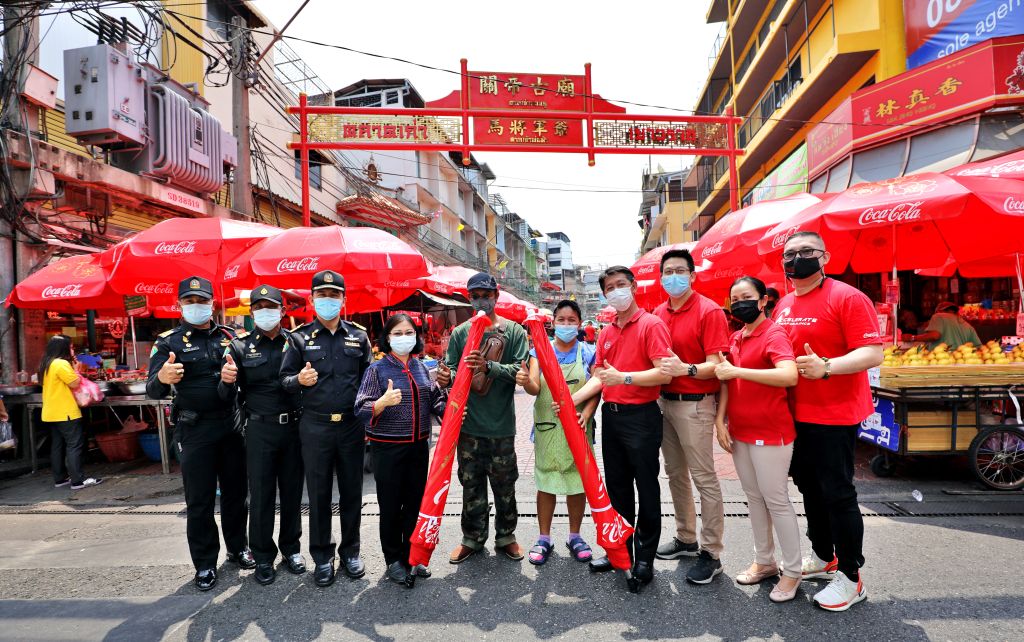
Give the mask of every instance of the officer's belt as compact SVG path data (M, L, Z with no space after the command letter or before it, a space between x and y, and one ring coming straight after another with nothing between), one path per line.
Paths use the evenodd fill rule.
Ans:
M302 413L301 409L278 414L269 414L263 415L252 413L247 413L247 419L254 421L260 421L270 423L275 423L283 425L294 421L298 421Z
M342 422L344 418L349 417L353 414L351 411L342 413L343 412L335 413L322 413L304 410L304 414L318 420L336 423Z
M211 419L225 419L233 416L233 410L206 410L186 408L182 406L177 406L175 410L180 411L186 410L198 413L200 420Z

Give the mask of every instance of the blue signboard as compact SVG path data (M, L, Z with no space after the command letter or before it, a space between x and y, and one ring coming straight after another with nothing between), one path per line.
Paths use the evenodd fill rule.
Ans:
M862 422L858 434L858 438L894 452L898 451L899 447L900 430L895 418L894 403L890 400L874 398L875 412Z
M905 21L908 27L907 50L907 66L908 70L952 54L990 39L1004 36L1024 34L1024 4L1017 0L933 0L905 0Z

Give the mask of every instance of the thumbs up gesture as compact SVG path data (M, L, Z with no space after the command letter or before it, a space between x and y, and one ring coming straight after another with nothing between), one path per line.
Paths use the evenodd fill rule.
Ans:
M451 382L451 369L443 362L439 361L438 364L436 374L436 383L442 388L446 388Z
M812 380L821 379L824 375L826 371L826 361L817 355L808 343L804 343L805 354L797 357L796 362L799 374L803 377Z
M184 366L176 361L176 356L174 352L170 352L167 361L163 364L158 372L158 380L167 385L174 385L182 380L184 372Z
M308 387L315 385L318 377L317 372L307 360L304 367L300 371L297 378L300 385Z
M402 402L402 393L400 389L394 388L393 380L389 379L388 382L388 386L386 390L379 400L380 405L384 407L396 406Z
M517 371L515 379L518 386L525 386L529 380L530 370L528 361L521 361L520 369Z
M226 384L234 384L237 380L238 369L233 359L233 355L229 352L226 356L225 364L222 366L221 375L221 380Z
M728 361L726 356L721 352L719 352L720 363L716 364L714 373L717 379L721 381L727 381L738 378L741 370Z

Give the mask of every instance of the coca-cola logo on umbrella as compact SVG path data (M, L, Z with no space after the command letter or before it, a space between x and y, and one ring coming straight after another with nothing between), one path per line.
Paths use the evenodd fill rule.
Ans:
M293 272L298 272L317 271L319 268L319 261L320 257L304 257L300 259L282 259L278 264L276 270L278 273Z
M715 255L721 252L723 247L723 242L719 241L713 245L703 249L701 253L701 258L707 258Z
M1016 198L1008 195L1003 204L1003 208L1007 213L1014 214L1024 214L1024 198Z
M41 296L44 298L72 298L81 296L82 284L75 283L62 286L46 286L42 291Z
M154 250L154 254L159 255L178 255L191 254L195 253L196 247L196 241L180 241L176 243L162 242L157 244Z
M224 273L224 280L237 278L239 272L240 266L237 264L235 264L226 269Z
M771 245L772 249L776 249L784 246L787 240L794 234L799 231L799 227L792 227L774 236Z
M405 251L406 247L402 242L396 239L390 240L374 240L357 239L352 241L351 245L353 249L361 250L371 252L378 252L382 253L393 252L401 252Z
M1006 174L1015 174L1024 172L1024 160L1015 160L998 163L990 166L963 169L956 172L956 176L963 176L967 177L976 176L980 176L999 177Z
M899 177L876 182L857 185L849 189L849 193L856 196L870 196L886 190L890 196L911 196L924 194L934 190L939 186L935 179L923 179L913 176Z
M888 208L877 209L868 207L860 215L858 221L860 225L865 226L876 224L902 223L921 219L922 214L921 209L922 201L901 203Z
M174 294L174 287L172 283L163 282L165 283L148 284L142 283L135 284L134 293L140 295L149 295L170 294Z

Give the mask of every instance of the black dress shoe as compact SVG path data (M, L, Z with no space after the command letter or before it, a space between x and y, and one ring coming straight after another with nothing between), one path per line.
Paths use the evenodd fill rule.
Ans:
M401 561L395 561L389 565L386 572L386 576L390 581L412 588L415 581L415 575L409 572Z
M274 582L276 578L276 572L272 564L261 564L256 564L256 569L254 575L255 580L262 585L268 585Z
M206 569L196 573L194 580L196 587L201 591L207 591L213 588L217 582L217 575L215 569Z
M412 569L411 574L418 577L426 578L430 578L432 574L428 567L421 564L419 564Z
M335 577L335 570L333 561L323 564L319 564L315 566L314 580L317 586L322 587L327 587L334 583Z
M345 574L350 578L355 579L362 578L365 574L365 567L363 561L357 556L343 558L343 565Z
M644 585L649 584L653 579L653 569L651 563L644 561L639 561L635 563L632 571L634 576Z
M606 556L589 561L588 568L591 573L600 573L612 571L613 567L607 556Z
M227 560L236 564L241 568L247 570L252 569L256 567L256 562L250 549L247 547L238 553L227 553Z
M305 573L307 569L304 559L301 554L297 553L286 557L285 559L288 570L292 573L297 575Z

